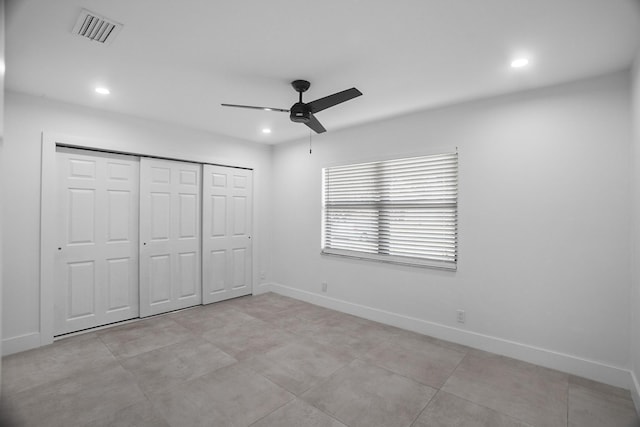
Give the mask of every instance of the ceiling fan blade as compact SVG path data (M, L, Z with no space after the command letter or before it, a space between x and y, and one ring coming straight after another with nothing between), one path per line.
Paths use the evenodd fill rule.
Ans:
M304 123L310 128L317 133L322 133L326 132L326 130L313 114L310 115L310 119L308 122Z
M220 105L227 107L243 108L250 109L254 109L267 111L286 112L288 113L289 111L288 109L284 109L268 107L252 106L245 105L227 104L223 103Z
M351 88L310 102L306 104L310 109L312 113L316 113L325 109L341 103L345 102L354 98L363 95L359 90L355 88Z

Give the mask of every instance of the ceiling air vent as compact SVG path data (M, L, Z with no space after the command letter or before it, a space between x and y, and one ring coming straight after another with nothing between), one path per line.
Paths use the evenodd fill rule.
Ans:
M119 31L122 29L123 25L114 21L82 8L81 13L71 33L87 39L105 44L111 43Z

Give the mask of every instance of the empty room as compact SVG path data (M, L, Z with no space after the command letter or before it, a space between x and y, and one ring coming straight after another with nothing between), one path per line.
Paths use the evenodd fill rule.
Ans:
M348 0L300 1L0 0L0 426L443 427L640 427L640 0Z

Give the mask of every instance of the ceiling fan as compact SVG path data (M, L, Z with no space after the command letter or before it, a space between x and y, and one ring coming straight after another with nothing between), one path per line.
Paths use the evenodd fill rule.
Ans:
M299 93L299 101L292 105L290 109L285 109L244 105L228 104L223 103L222 106L229 107L255 109L290 113L290 121L298 123L303 123L317 133L322 133L327 131L313 114L347 101L362 95L358 89L352 88L306 103L302 103L302 93L308 90L310 86L310 82L303 80L294 80L291 84L295 90Z

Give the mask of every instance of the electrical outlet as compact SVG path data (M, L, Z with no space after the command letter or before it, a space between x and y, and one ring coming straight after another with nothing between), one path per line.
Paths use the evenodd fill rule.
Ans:
M325 292L326 294L328 286L327 282L322 282L321 287L322 285L322 292Z
M465 311L463 310L457 310L457 322L460 323L465 323L466 317Z
M266 278L266 272L262 271L260 274L260 278L261 280L265 280Z

